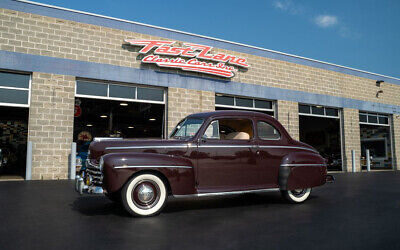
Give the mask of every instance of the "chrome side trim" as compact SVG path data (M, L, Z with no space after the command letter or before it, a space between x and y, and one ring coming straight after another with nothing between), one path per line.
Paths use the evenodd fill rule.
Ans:
M278 188L271 188L269 189L265 189L247 190L240 191L224 192L206 193L195 194L183 195L173 195L173 197L177 198L196 197L206 197L213 196L232 195L250 193L254 193L273 192L281 190Z
M268 148L283 148L300 149L307 150L312 152L319 153L318 152L312 149L304 147L292 146L286 146L266 145L259 145L261 146L253 145L200 145L197 147L202 148L247 148L251 147ZM176 146L132 146L112 147L107 147L104 149L108 150L129 149L145 149L150 148L148 149L169 148L186 148L193 147L190 145L180 145Z
M147 149L166 148L188 148L188 146L186 145L179 145L175 146L130 146L112 147L107 147L104 149L109 150L128 149Z
M283 167L287 166L291 167L300 166L326 166L326 164L281 164L283 165L279 165Z
M318 151L308 148L304 147L292 146L269 146L261 145L258 147L263 148L287 148L300 149L307 150L313 152L318 153Z
M123 140L123 138L117 137L119 138L107 137L96 137L92 140L97 142L104 141L110 141Z
M175 166L159 165L145 165L139 166L127 165L125 166L117 166L113 168L117 169L132 168L183 168L190 169L194 167L189 166Z
M257 146L255 145L201 145L197 147L201 148L253 148Z

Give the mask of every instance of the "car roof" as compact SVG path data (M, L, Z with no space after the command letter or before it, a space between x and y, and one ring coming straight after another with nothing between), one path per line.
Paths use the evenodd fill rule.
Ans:
M219 111L196 113L189 115L188 118L199 118L206 119L211 117L222 116L234 116L253 117L258 117L262 118L273 119L273 117L269 115L259 112L254 111L228 110L221 110Z

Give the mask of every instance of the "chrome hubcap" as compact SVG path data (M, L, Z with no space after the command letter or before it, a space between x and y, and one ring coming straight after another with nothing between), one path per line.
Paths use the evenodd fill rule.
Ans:
M138 188L138 197L139 201L143 203L147 203L153 199L154 197L154 192L152 188L149 185L145 184L141 184Z
M291 192L294 196L299 197L303 196L307 191L307 189L294 189L296 190L292 190Z
M154 181L150 180L143 180L138 183L135 186L132 191L132 200L136 206L142 209L149 209L155 206L158 202L161 194L160 189L156 183Z

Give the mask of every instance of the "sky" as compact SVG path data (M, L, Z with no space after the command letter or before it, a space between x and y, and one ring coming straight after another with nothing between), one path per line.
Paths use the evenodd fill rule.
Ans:
M260 47L372 72L390 76L400 78L400 0L338 0L334 1L322 0L238 0L231 0L227 1L211 0L192 1L186 0L154 0L148 1L126 0L35 0L39 2L109 16L213 37Z

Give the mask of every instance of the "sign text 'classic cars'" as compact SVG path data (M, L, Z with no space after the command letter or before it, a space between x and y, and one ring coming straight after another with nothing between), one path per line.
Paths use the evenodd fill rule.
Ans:
M160 67L171 68L178 68L187 71L197 72L229 78L233 77L238 67L249 68L247 61L248 59L222 53L210 54L213 47L190 43L183 43L184 46L176 46L177 42L173 41L153 40L144 40L126 39L125 42L135 46L145 46L138 52L145 55L154 49L153 55L147 55L142 59L142 63L146 63L155 64ZM172 57L162 57L164 56L174 56Z

